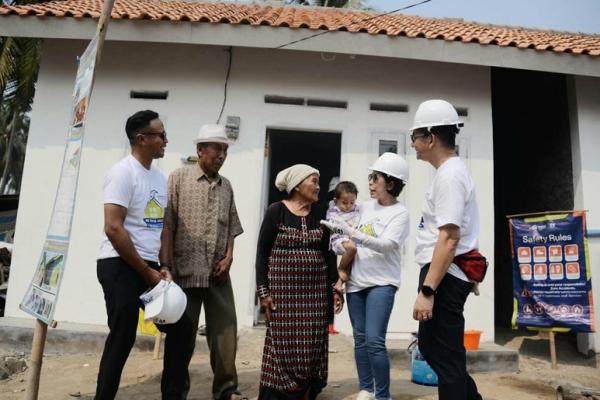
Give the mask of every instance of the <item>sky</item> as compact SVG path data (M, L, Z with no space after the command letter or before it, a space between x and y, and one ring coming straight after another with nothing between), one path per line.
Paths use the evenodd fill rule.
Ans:
M465 20L495 24L516 26L564 31L600 34L600 0L432 0L427 3L403 11L399 13L428 17L443 18L461 18ZM422 1L423 0L365 0L369 6L382 11L389 11Z

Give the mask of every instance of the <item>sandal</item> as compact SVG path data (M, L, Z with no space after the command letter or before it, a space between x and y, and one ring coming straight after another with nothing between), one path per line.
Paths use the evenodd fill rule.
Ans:
M250 399L246 396L242 395L242 393L235 389L231 389L233 390L228 390L222 394L221 399L226 400L248 400ZM233 397L234 395L240 397Z

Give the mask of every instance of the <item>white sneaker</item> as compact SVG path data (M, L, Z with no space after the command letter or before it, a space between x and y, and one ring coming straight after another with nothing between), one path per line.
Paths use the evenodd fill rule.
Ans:
M358 394L356 398L356 400L372 400L375 398L374 393L369 392L365 390L361 390Z

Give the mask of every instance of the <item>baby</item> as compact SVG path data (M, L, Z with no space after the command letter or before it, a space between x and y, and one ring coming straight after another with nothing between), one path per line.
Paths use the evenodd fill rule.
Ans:
M358 191L355 184L349 181L342 181L337 184L334 191L334 196L329 205L326 216L327 220L338 219L343 220L352 227L357 227L360 216L358 207L356 203ZM330 248L338 255L342 255L338 269L340 279L345 283L349 278L353 259L356 253L356 246L347 235L339 233L332 233L330 239Z

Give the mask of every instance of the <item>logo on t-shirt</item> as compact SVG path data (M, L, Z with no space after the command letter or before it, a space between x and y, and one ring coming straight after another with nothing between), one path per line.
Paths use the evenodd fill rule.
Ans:
M418 225L418 229L424 229L425 225L424 224L424 219L422 216Z
M359 231L373 237L375 237L377 236L374 228L372 224L373 223L370 223L360 226Z
M150 198L144 210L144 217L143 219L146 224L148 228L158 229L162 229L163 225L164 213L164 208L159 202L156 197L158 193L156 190L152 190L150 194Z

